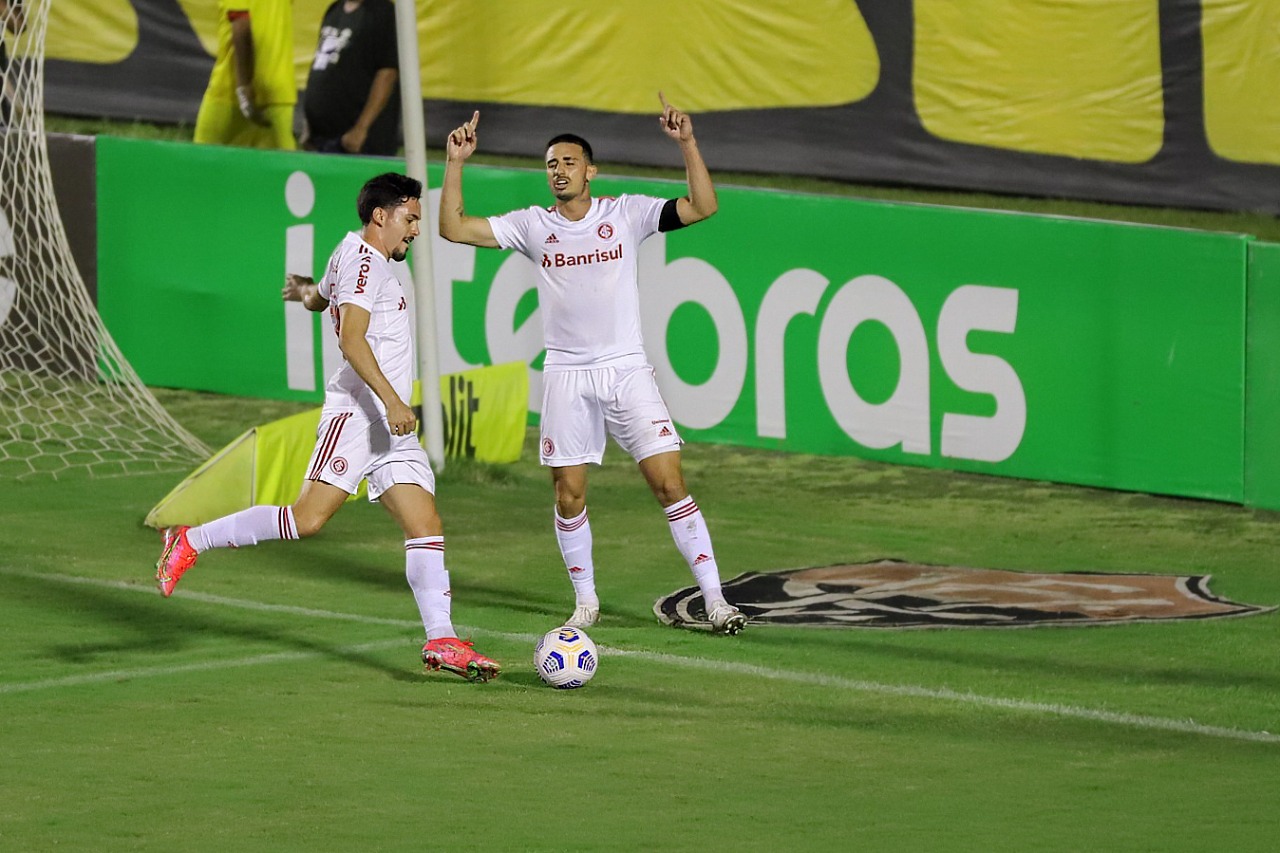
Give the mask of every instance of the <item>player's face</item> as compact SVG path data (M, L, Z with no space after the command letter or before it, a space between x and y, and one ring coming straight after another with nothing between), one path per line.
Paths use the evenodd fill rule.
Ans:
M419 222L422 216L420 201L415 198L390 210L384 225L385 245L390 251L390 259L397 261L403 261L407 254L410 244L419 234Z
M583 149L575 143L562 142L549 147L546 156L546 163L548 184L554 197L559 201L570 201L587 194L589 182L596 175L596 166L588 164Z

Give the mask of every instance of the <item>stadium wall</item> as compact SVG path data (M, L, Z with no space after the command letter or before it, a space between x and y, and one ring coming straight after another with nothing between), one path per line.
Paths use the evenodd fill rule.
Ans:
M1274 257L1247 236L1063 218L876 202L724 187L720 213L704 225L646 240L638 259L649 354L685 438L1120 489L1277 506L1280 502L1263 441L1248 498L1245 485L1246 307L1253 319L1248 353L1263 369L1280 349L1280 313L1245 295ZM147 384L292 400L320 400L323 378L339 357L321 316L293 317L278 295L285 271L318 275L332 246L356 223L353 199L365 179L396 162L105 138L98 145L99 309L115 339ZM522 256L450 244L436 237L433 245L442 373L517 360L529 365L531 412L541 407L541 340L533 264ZM471 167L467 176L468 210L495 213L544 201L547 191L540 171ZM598 177L597 192L677 195L682 184ZM1251 409L1254 428L1265 429L1270 409ZM1249 385L1264 400L1269 387Z
M1280 244L1255 242L1250 245L1248 292L1248 312L1245 443L1245 501L1248 505L1280 510Z
M78 135L50 134L47 139L51 178L57 206L66 231L69 250L91 297L95 298L97 285L96 184L95 137Z
M480 108L485 151L538 157L542 141L568 129L591 138L601 161L679 166L678 154L654 127L658 90L697 116L698 133L712 169L801 174L846 180L1144 204L1280 213L1280 52L1274 50L1280 3L1201 0L1138 2L983 0L823 0L799 4L788 0L672 0L595 4L587 16L577 4L530 2L480 6L468 0L417 0L420 70L429 139L435 142ZM51 6L46 68L46 105L54 113L193 123L216 50L217 3L188 0L143 0L106 4L98 0L59 0ZM326 0L292 0L296 85L304 88ZM546 34L572 32L569 42Z

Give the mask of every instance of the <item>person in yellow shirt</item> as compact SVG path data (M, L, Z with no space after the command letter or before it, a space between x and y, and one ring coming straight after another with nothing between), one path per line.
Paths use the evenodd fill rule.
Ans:
M219 0L218 53L198 114L194 134L194 142L292 150L297 147L293 131L293 117L297 94L294 78L292 32L292 0Z

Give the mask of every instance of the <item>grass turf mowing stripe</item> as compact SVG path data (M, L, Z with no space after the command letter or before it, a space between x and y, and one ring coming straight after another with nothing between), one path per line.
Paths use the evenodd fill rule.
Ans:
M323 652L279 652L234 659L217 660L184 665L115 670L20 683L0 684L0 695L129 680L187 673L289 662L294 662L321 657ZM352 653L379 650L406 645L403 639L373 642L339 648L341 652Z
M769 668L764 666L635 649L621 649L598 645L598 650L603 656L641 658L691 668L860 692L959 703L999 710L1070 718L1128 727L1254 742L1280 744L1280 734L1201 724L1195 721L1123 713L1075 706L982 695L939 688L890 684ZM47 689L114 680L156 676L229 667L261 665L316 657L319 653L292 652L271 654L198 664L105 672L32 682L0 684L0 694ZM183 599L250 610L397 627L421 628L418 622L259 602L185 591ZM137 583L0 568L0 573L32 579L157 594L151 586ZM536 642L539 636L464 626L457 626L467 632L511 641ZM403 644L403 639L351 647L357 651Z

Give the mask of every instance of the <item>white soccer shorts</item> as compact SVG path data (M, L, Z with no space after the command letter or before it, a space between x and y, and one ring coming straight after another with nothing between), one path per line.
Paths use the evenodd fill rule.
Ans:
M317 442L307 470L306 479L321 481L355 494L362 479L368 479L368 499L376 502L381 494L395 484L415 484L434 494L435 478L427 455L415 435L392 436L384 419L371 422L359 411L348 410L336 411L324 410L317 432Z
M541 422L540 462L545 466L562 467L585 463L599 464L602 460L608 434L637 462L654 455L678 449L682 443L658 388L652 367L643 365L554 371L545 372Z

